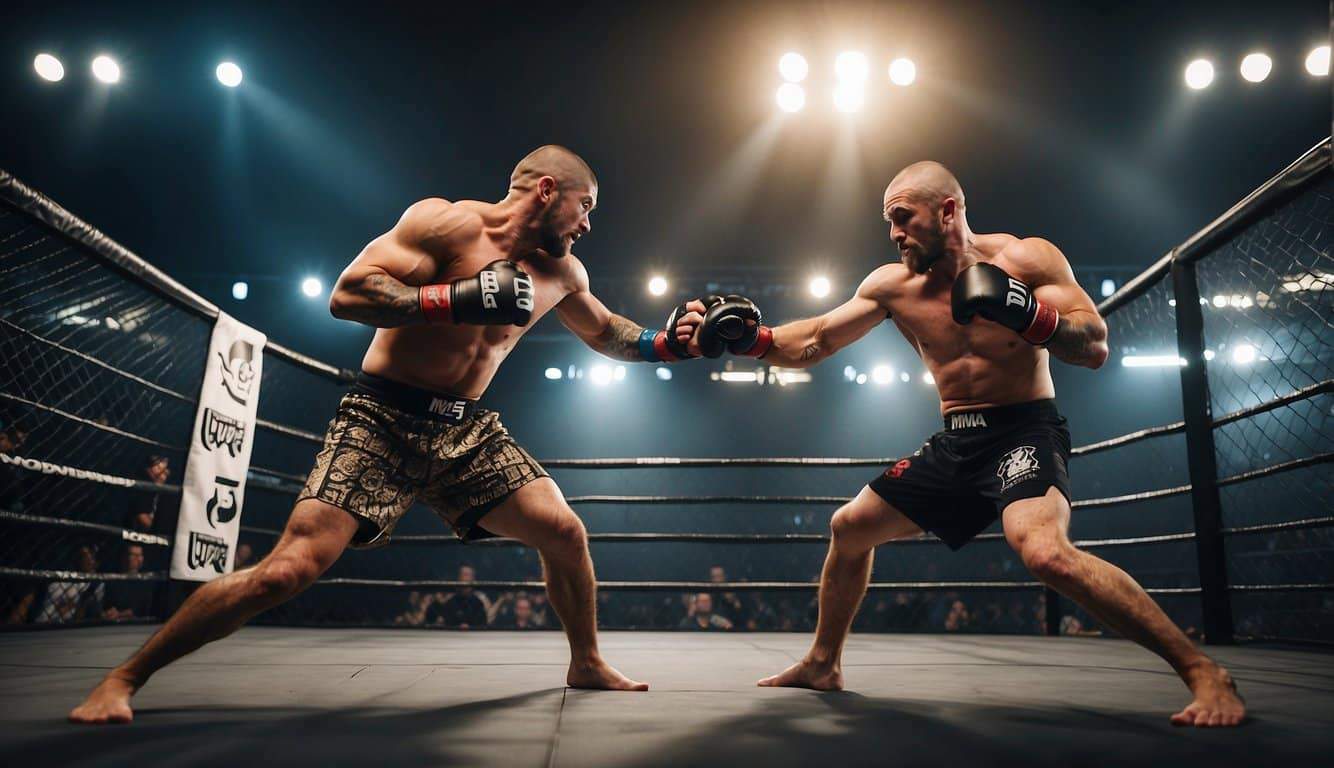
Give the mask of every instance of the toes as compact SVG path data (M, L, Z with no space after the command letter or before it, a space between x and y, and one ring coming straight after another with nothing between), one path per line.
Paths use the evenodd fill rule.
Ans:
M1194 719L1193 712L1188 708L1171 716L1170 721L1172 725L1180 727L1194 725Z

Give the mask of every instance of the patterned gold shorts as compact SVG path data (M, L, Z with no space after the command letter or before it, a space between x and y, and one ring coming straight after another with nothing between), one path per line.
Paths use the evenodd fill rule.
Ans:
M368 547L385 543L396 524L416 500L420 500L451 525L457 536L466 541L495 536L478 524L482 517L515 491L533 480L548 476L540 464L515 442L493 411L472 409L461 419L446 420L416 407L403 408L403 398L389 398L360 386L342 399L299 499L314 498L350 512L362 522L351 546ZM381 379L374 380L411 393L423 392Z

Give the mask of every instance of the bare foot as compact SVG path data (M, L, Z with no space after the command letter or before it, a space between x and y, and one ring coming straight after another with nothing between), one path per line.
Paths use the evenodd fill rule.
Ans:
M574 688L606 690L647 691L649 687L647 683L633 681L599 658L591 661L578 663L571 661L567 676L567 685Z
M68 720L74 723L93 724L116 723L124 724L132 721L134 715L128 701L138 688L131 682L122 678L108 676L89 694L85 701L69 713Z
M843 681L840 668L836 666L817 664L809 659L804 659L776 675L757 681L760 687L797 687L825 691L843 690Z
M1230 727L1239 725L1245 719L1245 706L1229 673L1211 660L1182 676L1194 695L1194 700L1184 709L1171 717L1172 724L1178 726L1213 727Z

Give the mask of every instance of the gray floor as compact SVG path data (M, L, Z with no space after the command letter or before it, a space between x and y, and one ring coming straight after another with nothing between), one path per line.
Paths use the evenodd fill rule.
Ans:
M136 699L136 723L125 727L75 727L63 717L105 670L140 644L150 627L112 627L0 635L0 753L8 764L105 766L425 764L484 766L813 765L1037 764L1042 765L1169 764L1326 764L1334 747L1334 654L1249 646L1216 650L1231 668L1255 717L1245 728L1228 731L1172 729L1167 716L1187 701L1185 690L1161 662L1128 643L1115 640L978 636L854 635L845 657L848 692L832 693L754 688L755 679L783 668L803 652L809 637L795 634L603 633L604 654L614 665L653 684L649 694L572 691L562 687L567 655L560 634L249 628L162 671Z

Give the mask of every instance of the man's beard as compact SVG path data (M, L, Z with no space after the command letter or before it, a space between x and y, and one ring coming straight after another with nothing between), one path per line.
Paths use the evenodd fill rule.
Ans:
M559 259L569 255L569 246L564 235L560 234L551 224L550 220L544 220L539 233L539 247L551 257Z

